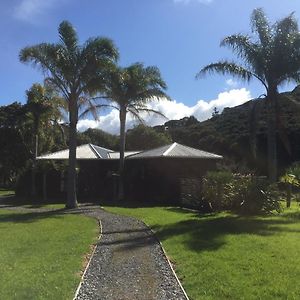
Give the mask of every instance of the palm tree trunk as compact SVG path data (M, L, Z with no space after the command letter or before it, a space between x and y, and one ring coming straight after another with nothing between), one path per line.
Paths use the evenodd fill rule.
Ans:
M33 163L32 165L31 180L31 195L32 197L36 197L36 159L38 155L38 135L36 132L35 137L34 145L35 144ZM37 131L36 129L35 132Z
M268 93L267 100L268 122L267 136L268 144L268 175L270 182L276 182L277 180L277 137L276 114L276 110L277 94L276 89L275 91L271 91Z
M125 136L126 116L126 107L121 107L119 116L120 120L120 150L119 169L119 175L118 194L118 200L123 200L124 198L124 166L125 160L124 162L125 142L126 138Z
M77 104L73 97L69 102L69 117L70 121L69 136L69 159L68 172L67 195L67 199L66 208L76 208L78 205L77 201L76 188L76 158L77 136L77 128L76 130L78 116L77 109Z
M289 208L290 208L291 204L291 198L292 190L292 186L293 185L289 184L288 183L287 192L286 207Z
M47 172L45 169L43 172L43 200L46 204L47 200Z

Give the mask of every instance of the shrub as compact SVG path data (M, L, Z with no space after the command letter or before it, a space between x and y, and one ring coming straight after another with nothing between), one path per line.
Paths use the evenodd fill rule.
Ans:
M209 202L213 210L217 211L220 210L231 210L241 214L246 214L250 215L252 214L269 213L275 211L280 212L280 204L276 185L269 185L266 179L252 175L233 174L229 172L209 172L205 177L203 181L203 195L205 200Z
M217 211L223 209L230 209L230 203L228 203L227 190L229 186L233 179L233 173L226 171L209 171L203 179L203 196L205 200L209 203L213 210Z
M251 175L236 175L233 180L229 185L227 192L228 192L227 196L230 200L233 210L241 214L252 215L252 214L269 213L275 210L275 211L280 212L280 204L276 185L269 185L267 181L263 178Z
M286 191L286 206L290 208L293 189L295 190L300 188L300 164L298 163L296 163L287 169L285 174L280 178L280 182L283 183Z
M209 202L205 201L202 196L202 183L200 179L196 178L181 178L180 183L181 193L181 197L180 204L184 207L195 209L196 209L204 213L213 211L212 210L210 206Z

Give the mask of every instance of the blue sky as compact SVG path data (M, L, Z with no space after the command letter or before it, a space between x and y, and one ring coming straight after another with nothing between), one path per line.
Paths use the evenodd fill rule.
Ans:
M61 20L69 20L77 30L81 41L93 36L104 36L112 38L119 49L121 57L120 64L124 66L139 61L149 65L159 66L163 77L168 85L168 93L175 102L160 106L154 106L166 112L173 110L167 115L171 118L181 117L190 113L202 120L211 114L212 105L222 107L239 104L251 97L257 97L264 91L258 83L245 84L224 76L209 76L200 80L195 80L195 75L202 66L220 59L232 57L229 50L219 47L220 39L234 33L250 33L249 17L255 7L263 7L271 21L281 18L294 11L297 19L299 18L300 1L292 0L253 0L249 1L231 0L93 0L86 1L68 0L1 0L0 25L2 30L0 52L0 105L5 105L17 100L25 103L25 91L35 82L41 82L43 78L42 74L30 66L21 64L18 59L18 53L22 47L46 41L55 43L58 39L57 28ZM112 115L107 124L90 122L90 126L112 126ZM151 124L156 122L149 119Z

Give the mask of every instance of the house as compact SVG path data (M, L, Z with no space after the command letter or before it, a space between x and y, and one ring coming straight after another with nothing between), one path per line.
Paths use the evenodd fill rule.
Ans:
M218 161L222 160L222 156L200 150L176 143L153 149L153 150L125 152L125 168L126 172L125 183L125 193L127 198L138 200L141 199L148 201L156 201L173 203L182 198L184 193L193 193L194 188L192 186L201 186L201 179L207 171L215 169ZM109 199L113 197L113 194L116 189L117 174L119 161L119 152L115 151L91 144L77 146L78 180L78 196L81 197ZM67 161L69 152L68 150L63 150L54 153L42 155L37 158L39 160L50 160L58 162ZM51 180L51 182L56 182L56 186L47 187L49 190L57 194L65 192L65 173L60 171L55 176L60 176L60 184L58 185L56 180ZM196 189L196 194L200 191Z

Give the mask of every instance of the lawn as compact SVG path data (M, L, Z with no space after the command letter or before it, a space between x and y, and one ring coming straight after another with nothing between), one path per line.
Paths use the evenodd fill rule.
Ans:
M16 194L15 193L13 190L9 190L1 188L0 189L0 196L8 196Z
M106 207L108 211L125 215L133 216L142 220L152 227L156 232L170 259L175 264L177 273L191 299L300 299L300 287L299 283L300 273L300 209L295 204L292 209L286 211L280 215L264 217L242 217L228 213L220 213L212 215L204 215L172 207L130 208Z
M62 210L57 210L50 212L20 212L5 210L0 210L0 233L1 237L0 250L0 299L72 299L80 280L80 273L83 267L85 256L91 250L90 246L95 240L98 234L98 228L96 220L86 217L78 215L71 215L61 214Z

